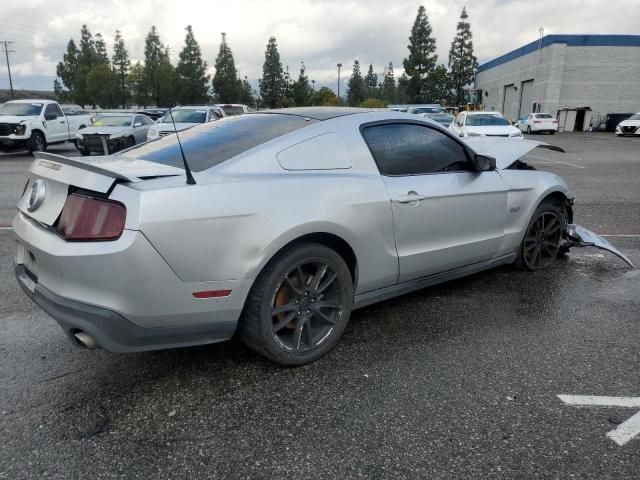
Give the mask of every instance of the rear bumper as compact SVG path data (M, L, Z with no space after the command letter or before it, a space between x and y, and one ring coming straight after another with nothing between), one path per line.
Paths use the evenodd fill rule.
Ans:
M67 242L20 211L12 223L17 237L16 254L14 260L18 282L28 295L46 312L58 322L70 337L76 331L81 330L92 336L101 348L116 352L140 351L210 343L229 339L233 334L252 282L248 280L185 282L176 275L141 232L126 229L120 239L110 242ZM225 297L200 299L194 297L193 293L212 290L230 290L231 294Z

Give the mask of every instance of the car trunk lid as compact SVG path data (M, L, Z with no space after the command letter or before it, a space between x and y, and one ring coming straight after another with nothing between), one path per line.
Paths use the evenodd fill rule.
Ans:
M184 171L179 168L143 160L120 159L116 157L73 158L47 153L35 153L36 157L30 168L30 177L18 205L18 209L24 214L47 226L53 225L61 213L71 189L93 192L106 197L114 185L119 182L137 183L150 178L184 175Z

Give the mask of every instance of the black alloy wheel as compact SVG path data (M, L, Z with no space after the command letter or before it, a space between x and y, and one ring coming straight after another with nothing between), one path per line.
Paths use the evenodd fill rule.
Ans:
M539 270L548 266L557 256L561 246L564 223L564 219L554 211L548 210L537 214L532 220L528 228L523 242L521 255L524 266L530 270Z

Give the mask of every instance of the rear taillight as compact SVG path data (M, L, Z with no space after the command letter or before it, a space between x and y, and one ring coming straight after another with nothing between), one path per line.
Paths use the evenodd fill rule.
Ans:
M77 194L71 194L67 198L59 220L57 229L58 233L67 240L78 241L116 240L120 237L124 229L126 214L126 209L124 205L114 201L89 197Z

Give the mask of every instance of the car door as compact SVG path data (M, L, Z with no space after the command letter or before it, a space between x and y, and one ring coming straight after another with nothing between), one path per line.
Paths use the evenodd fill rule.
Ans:
M146 141L149 128L152 124L152 121L143 115L135 115L133 126L133 134L136 144L142 143Z
M460 141L445 133L423 124L394 121L367 125L362 132L381 173L391 199L399 264L399 282L406 281L458 268L491 259L496 255L503 240L507 201L507 188L497 171L475 172L469 151Z
M67 122L67 119L57 104L48 104L45 109L46 135L48 143L52 143L65 141L69 139L69 134Z

